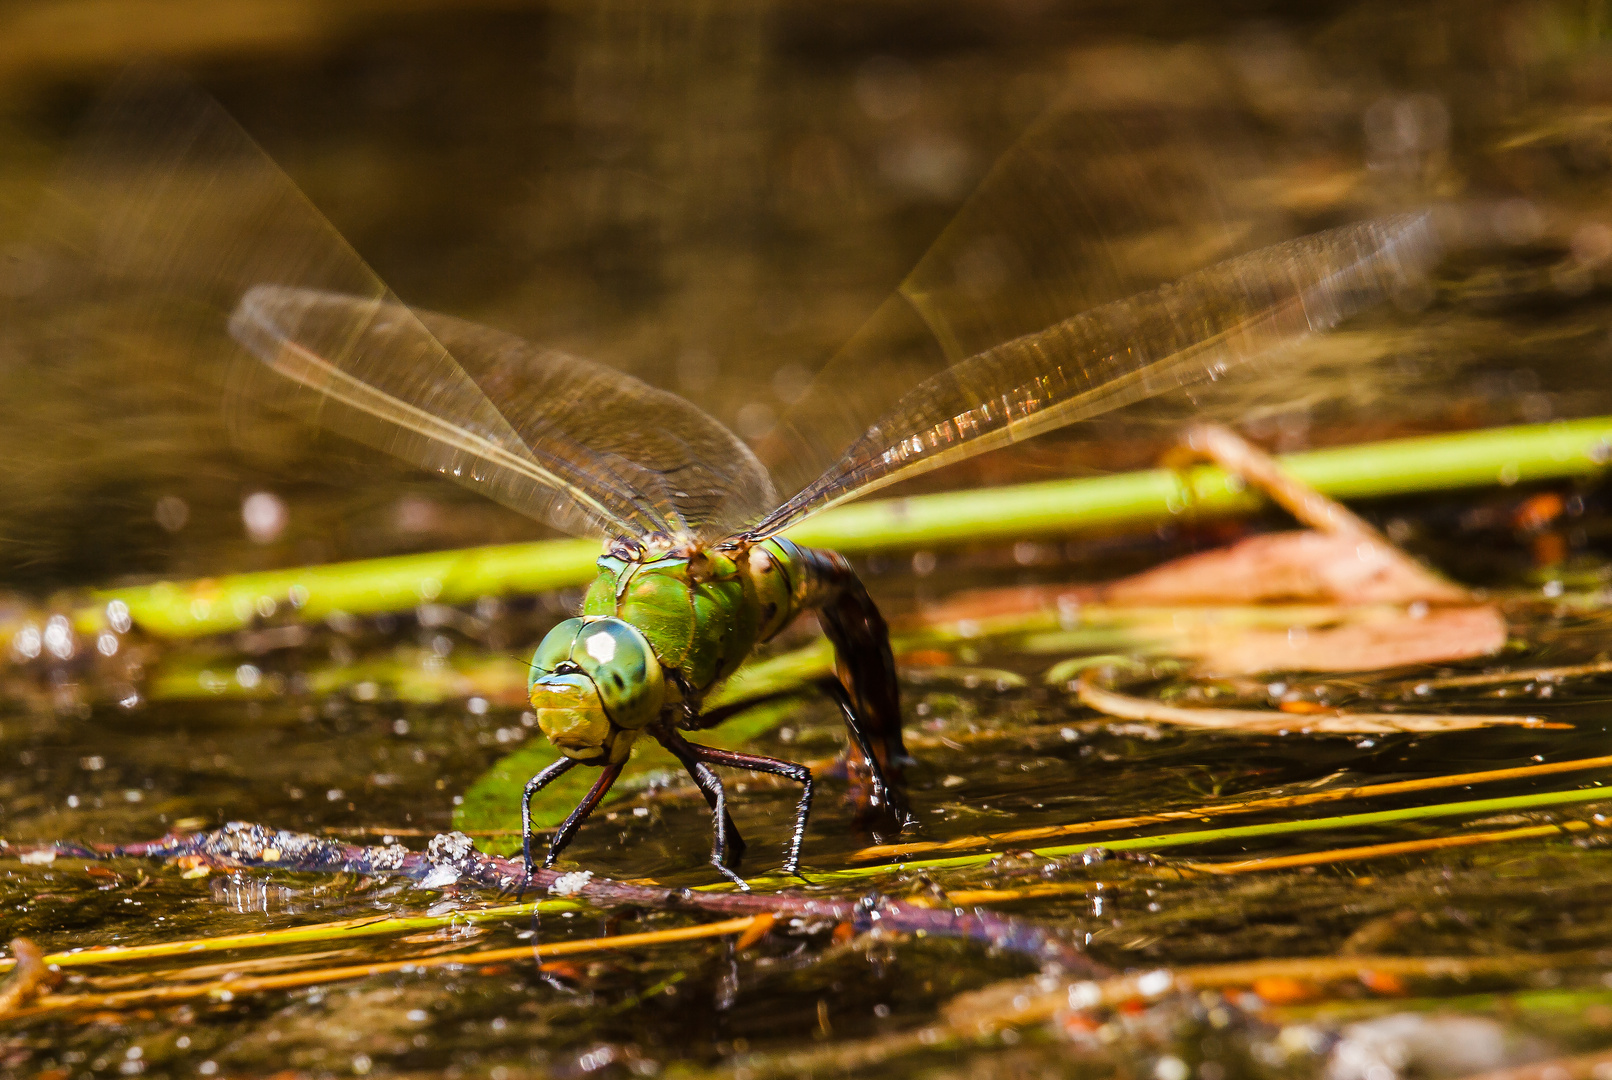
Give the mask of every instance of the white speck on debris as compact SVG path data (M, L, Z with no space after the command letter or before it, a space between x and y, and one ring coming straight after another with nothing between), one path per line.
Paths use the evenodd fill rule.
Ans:
M463 833L456 831L435 836L428 844L426 853L431 862L460 862L476 853L473 841Z
M458 882L461 873L454 867L446 864L436 864L419 884L420 888L440 888Z
M402 866L409 852L401 845L393 843L384 847L375 847L370 849L370 858L371 866L377 871L393 870Z
M564 897L574 895L579 892L590 882L593 875L591 871L577 871L562 875L553 882L547 891L552 895Z

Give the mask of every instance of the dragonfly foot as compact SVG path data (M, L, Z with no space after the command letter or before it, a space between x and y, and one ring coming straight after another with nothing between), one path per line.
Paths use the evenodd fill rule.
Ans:
M751 892L750 887L746 881L735 872L717 860L712 858L711 863L718 871L725 878L742 892Z

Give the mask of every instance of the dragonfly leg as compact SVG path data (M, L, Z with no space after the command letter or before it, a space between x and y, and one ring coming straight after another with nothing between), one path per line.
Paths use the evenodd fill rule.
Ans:
M674 729L664 728L655 732L657 740L680 761L699 787L713 813L714 831L711 864L726 878L745 891L749 891L748 885L733 870L742 859L747 846L727 810L725 789L716 775L700 758L696 747L685 740Z
M793 875L797 873L814 790L814 782L811 772L806 766L778 759L692 744L688 744L697 757L707 763L782 776L801 784L803 790L796 809L796 815L789 849L783 868L784 872Z
M562 756L529 780L525 787L521 803L521 816L525 875L517 895L517 902L530 880L534 866L531 848L532 834L530 807L533 796L580 763L576 759Z
M839 706L844 716L849 734L863 760L868 790L868 802L870 811L887 813L902 828L914 823L915 819L906 802L901 788L888 780L876 750L862 724L852 697L840 680L833 677L825 677L814 681L816 685Z
M600 775L584 798L560 826L550 843L544 862L544 868L551 867L565 847L569 844L581 825L597 806L622 772L625 762L604 766Z

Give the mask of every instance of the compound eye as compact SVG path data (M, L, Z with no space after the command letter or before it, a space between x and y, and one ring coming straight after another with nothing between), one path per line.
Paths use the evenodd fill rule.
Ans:
M570 657L592 680L611 719L620 727L635 730L643 727L657 716L665 698L664 678L659 662L642 633L628 623L612 616L585 622L577 636Z
M560 666L571 660L572 649L578 633L584 625L581 618L572 618L557 624L543 639L534 653L528 675L528 692L541 675L556 672Z

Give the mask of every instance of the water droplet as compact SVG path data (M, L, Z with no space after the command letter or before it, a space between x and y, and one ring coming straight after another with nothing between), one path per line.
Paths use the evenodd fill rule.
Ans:
M242 503L241 516L249 538L257 543L266 544L277 540L283 533L289 521L289 510L284 501L270 492L260 491L247 496Z

